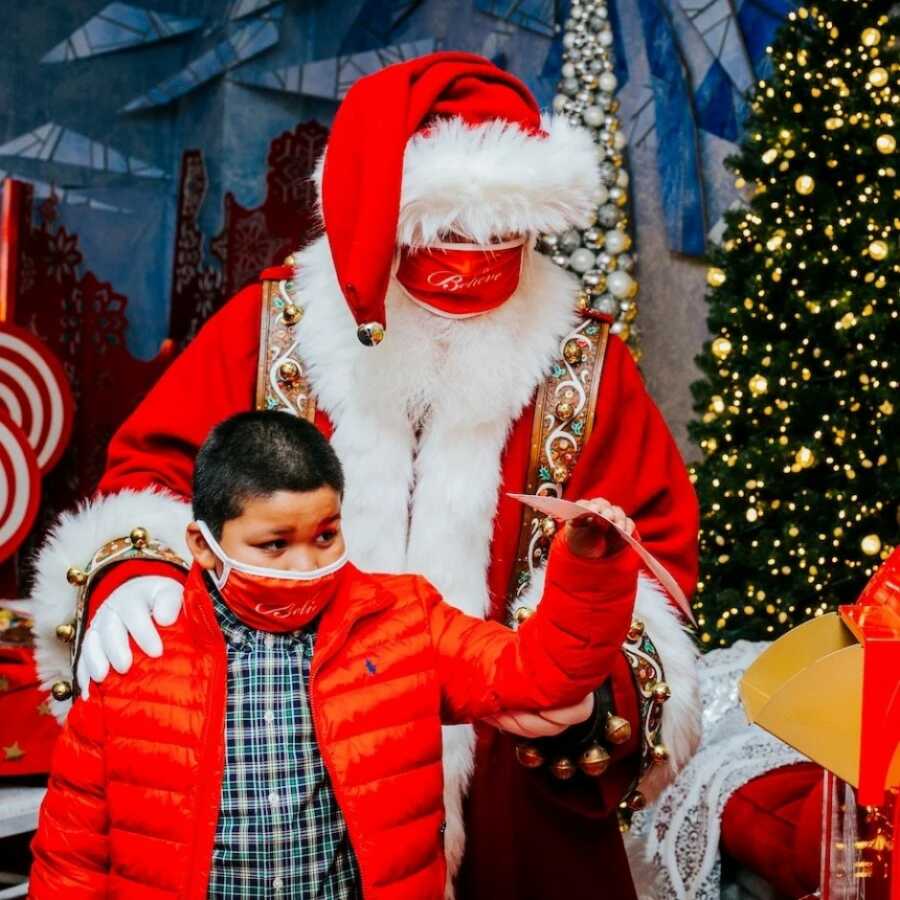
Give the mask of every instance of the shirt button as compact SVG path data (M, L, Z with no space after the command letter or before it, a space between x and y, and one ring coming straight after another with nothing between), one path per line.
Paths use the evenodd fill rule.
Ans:
M275 636L272 634L267 634L264 639L264 641L266 648L271 649L275 646Z
M267 709L264 713L263 717L265 722L268 724L272 724L275 719L275 714L273 710Z
M272 887L277 891L282 889L284 885L284 880L280 877L275 877L272 882Z
M279 802L279 797L277 792L273 791L268 794L268 800L272 806L277 806Z

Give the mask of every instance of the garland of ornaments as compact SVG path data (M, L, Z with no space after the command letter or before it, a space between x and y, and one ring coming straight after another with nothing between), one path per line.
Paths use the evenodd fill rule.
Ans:
M575 273L582 281L579 306L612 317L611 331L630 343L634 354L637 282L632 276L636 265L636 255L628 252L632 243L628 230L628 178L622 154L627 142L616 115L620 105L613 95L617 86L611 51L613 36L605 0L572 0L570 15L564 26L561 78L553 104L554 113L590 130L597 146L600 177L600 185L594 198L596 210L589 227L582 231L573 229L560 234L543 234L538 245L555 263Z

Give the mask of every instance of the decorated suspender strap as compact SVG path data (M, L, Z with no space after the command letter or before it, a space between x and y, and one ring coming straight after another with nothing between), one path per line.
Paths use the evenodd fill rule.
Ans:
M559 343L559 358L538 390L534 415L526 493L560 497L593 426L597 397L609 335L609 323L604 319L586 318ZM554 520L524 506L518 549L508 595L514 602L525 592L535 571L545 562L556 526Z
M313 422L315 418L316 401L306 376L304 365L297 351L296 327L303 315L302 309L294 303L290 295L291 279L263 280L263 298L261 312L257 381L255 408L259 410L277 410L289 412Z

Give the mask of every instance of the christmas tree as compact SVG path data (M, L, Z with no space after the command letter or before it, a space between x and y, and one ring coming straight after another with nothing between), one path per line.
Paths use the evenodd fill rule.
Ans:
M690 432L704 454L692 473L701 506L701 577L695 603L703 644L713 648L741 638L771 639L811 617L853 600L897 540L900 492L898 464L898 292L900 209L896 182L898 25L888 0L825 0L791 14L770 50L772 78L759 84L750 105L739 155L728 161L747 203L729 213L721 245L712 251L708 270L710 339L697 361L706 378L692 385L697 418Z

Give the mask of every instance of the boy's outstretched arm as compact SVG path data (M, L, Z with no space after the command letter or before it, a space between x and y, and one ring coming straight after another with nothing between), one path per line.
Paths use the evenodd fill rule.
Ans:
M104 737L102 704L99 696L75 703L55 748L47 792L41 808L38 830L32 844L34 862L31 870L29 897L33 900L64 898L68 900L99 900L108 896L109 847L105 772L103 749Z
M551 550L543 598L537 612L515 632L501 625L464 615L444 602L433 588L425 587L443 694L444 718L451 723L490 717L505 709L536 710L577 703L607 678L617 659L631 622L639 565L638 559L605 524L580 522L561 531Z

